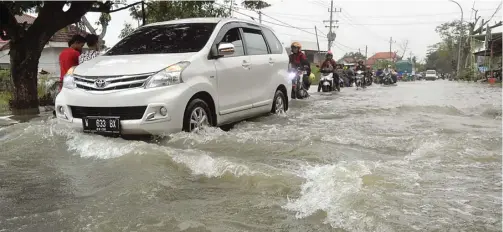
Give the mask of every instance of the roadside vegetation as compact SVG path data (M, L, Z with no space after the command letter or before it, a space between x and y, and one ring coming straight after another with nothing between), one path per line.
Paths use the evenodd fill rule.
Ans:
M9 103L12 98L12 85L10 73L10 70L6 69L0 71L0 115L4 114L10 111ZM38 77L37 94L41 106L47 104L48 99L48 93L50 93L50 90L53 85L50 80L55 78L52 78L48 75L40 75L40 73Z

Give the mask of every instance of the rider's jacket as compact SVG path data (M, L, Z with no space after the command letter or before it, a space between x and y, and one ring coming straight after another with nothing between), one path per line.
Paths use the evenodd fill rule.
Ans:
M294 53L289 55L289 61L291 68L295 68L296 70L299 66L300 67L307 72L308 77L311 73L309 61L307 59L306 55L302 52L297 52L299 53Z
M360 71L358 70L365 71L366 69L367 68L363 65L358 65L355 67L355 71Z
M336 64L335 60L331 59L328 60L327 58L322 64L320 68L320 69L327 68L332 68L335 72Z
M383 72L384 74L393 73L393 70L389 68L387 68L383 70Z

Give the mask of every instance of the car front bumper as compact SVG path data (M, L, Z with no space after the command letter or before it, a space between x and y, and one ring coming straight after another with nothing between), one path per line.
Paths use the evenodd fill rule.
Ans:
M145 134L160 135L181 132L183 125L183 116L187 101L190 97L185 96L189 87L183 84L149 89L138 88L134 89L108 91L88 91L76 88L74 89L63 89L57 96L55 103L56 116L60 122L72 125L74 127L83 127L82 118L86 116L117 116L121 118L121 134ZM167 110L167 115L162 115L160 111L163 106Z

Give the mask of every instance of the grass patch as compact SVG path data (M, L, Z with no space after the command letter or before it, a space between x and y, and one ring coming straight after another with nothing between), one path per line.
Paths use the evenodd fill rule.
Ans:
M11 98L11 94L12 93L3 91L1 92L0 93L0 115L5 113L8 112L9 112L9 101Z

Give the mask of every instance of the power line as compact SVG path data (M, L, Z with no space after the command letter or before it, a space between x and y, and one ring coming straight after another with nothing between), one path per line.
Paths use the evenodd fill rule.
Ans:
M285 24L283 25L279 24L264 20L260 20L263 22L269 23L275 25L284 27L293 28L315 36L317 34L306 30L312 29L310 28L300 28L284 22L268 15L268 14L261 13L262 15L274 20L280 23ZM255 17L243 13L238 11L234 11L234 13L237 13L248 17L252 19L253 20L255 20ZM323 35L320 36L328 39L328 37ZM340 43L338 43L339 45L349 47ZM215 4L222 5L222 4L215 3ZM238 8L239 10L239 7L235 7Z
M359 25L361 26L371 33L374 34L374 35L382 40L386 41L387 43L387 37L386 39L369 28L364 25ZM345 11L343 12L342 13L342 14L348 21L349 22L356 27L357 26L353 23L352 23L350 18L353 18Z
M316 34L312 32L307 31L304 29L296 27L292 25L286 23L280 20L274 18L266 14L262 13L265 16L279 22L284 24L285 25L292 27L305 32L316 36Z

